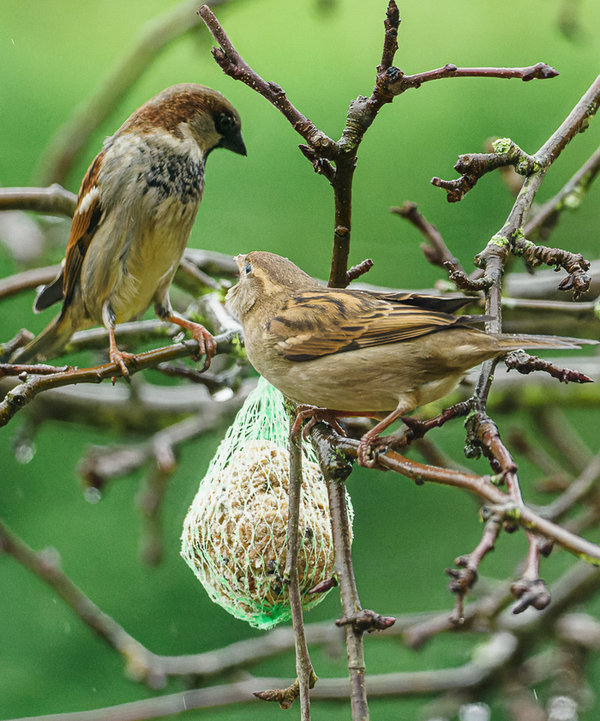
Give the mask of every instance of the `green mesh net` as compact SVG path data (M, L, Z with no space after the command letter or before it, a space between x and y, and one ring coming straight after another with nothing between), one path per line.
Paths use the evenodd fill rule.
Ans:
M261 378L255 390L250 394L218 448L184 521L181 554L205 588L210 597L233 615L258 628L267 629L291 617L287 587L283 577L285 567L288 512L289 459L287 448L289 422L281 393ZM319 603L327 594L308 594L310 589L333 574L334 556L326 485L310 442L303 442L303 479L300 509L300 541L298 571L303 608L308 609Z

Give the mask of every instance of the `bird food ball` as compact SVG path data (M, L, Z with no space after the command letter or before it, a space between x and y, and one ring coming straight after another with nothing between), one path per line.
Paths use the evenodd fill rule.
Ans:
M211 598L235 616L259 628L269 628L291 616L287 585L284 578L288 513L289 459L288 451L270 440L247 440L240 444L220 472L203 481L185 519L182 540L182 555L204 586ZM303 481L300 502L298 572L303 608L309 608L320 602L325 594L307 594L310 589L333 574L334 556L326 485L318 464L305 458L303 462Z

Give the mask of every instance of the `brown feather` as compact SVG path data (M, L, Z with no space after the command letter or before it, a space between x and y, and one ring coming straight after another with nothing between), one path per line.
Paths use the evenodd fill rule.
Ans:
M462 324L471 319L412 305L406 305L403 299L408 294L389 295L393 302L381 296L365 292L322 288L317 291L307 291L295 294L289 298L282 311L267 323L267 332L275 337L284 357L293 361L309 360L326 355L412 339L443 329ZM426 305L425 297L422 305Z
M83 260L101 220L102 212L99 193L86 207L84 212L80 212L82 202L95 188L97 191L97 180L105 151L101 151L96 157L90 166L83 180L79 191L77 205L74 214L66 249L65 263L63 273L63 286L64 304L63 309L67 307L73 296L74 290L79 280Z

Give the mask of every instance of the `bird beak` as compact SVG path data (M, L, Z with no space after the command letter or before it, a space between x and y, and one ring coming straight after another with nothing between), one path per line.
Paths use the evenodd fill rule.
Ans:
M240 130L220 140L219 146L228 149L238 154L245 156L247 155L246 147Z
M240 254L240 255L235 256L234 259L236 262L238 269L239 274L241 275L242 269L245 263L245 255Z

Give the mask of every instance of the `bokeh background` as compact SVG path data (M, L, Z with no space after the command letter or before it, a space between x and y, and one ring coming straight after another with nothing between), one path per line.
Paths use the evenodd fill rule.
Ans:
M471 79L445 79L408 92L382 111L361 145L354 187L352 263L371 257L375 262L368 282L400 288L430 288L443 274L424 261L416 232L388 210L406 200L416 201L466 267L506 218L512 201L498 174L486 176L460 204L448 205L444 192L428 184L431 176L456 177L452 167L459 153L480 151L489 136L509 136L530 153L538 149L564 118L600 70L600 5L593 0L506 0L499 2L409 0L399 4L402 20L396 64L409 74L451 63L463 66L519 66L544 61L559 69L560 77L542 82ZM223 432L210 434L184 448L167 492L163 518L166 542L165 560L157 569L140 565L137 555L139 520L135 503L141 473L111 484L98 504L84 500L76 463L87 446L125 440L121 432L47 422L36 436L34 457L17 460L14 450L24 420L19 417L0 432L0 516L34 548L55 547L66 572L98 605L153 651L166 654L195 653L259 634L212 604L178 555L182 519ZM260 248L285 254L314 276L328 276L333 223L332 192L297 149L300 139L276 110L245 86L224 76L212 59L208 34L201 28L172 43L158 55L91 139L65 184L76 193L82 175L102 143L136 107L164 87L182 81L200 82L221 90L241 113L248 158L215 152L208 163L206 192L189 245L235 254ZM54 134L132 46L146 23L177 5L169 0L0 2L0 183L5 186L36 184L42 156ZM216 11L241 54L262 76L283 86L294 104L334 139L340 136L350 99L371 92L383 41L384 0L235 0ZM394 474L359 471L348 482L356 513L354 553L362 604L389 615L453 607L442 570L476 543L480 532L475 502L454 491L428 486L418 488ZM121 658L101 641L36 578L8 558L0 559L0 715L2 719L96 708L154 695L124 677ZM418 655L382 638L366 638L368 673L460 665L474 644L468 636L454 635L436 639ZM581 211L563 220L551 243L596 258L598 188L593 188ZM561 156L543 184L542 199L551 197L598 145L597 129L594 125ZM0 341L9 339L23 326L37 332L50 318L31 313L31 294L0 303ZM511 573L524 548L522 534L502 538L501 550L486 560L483 572L499 579ZM283 713L269 704L188 713L185 719L272 719ZM372 701L372 718L414 718L423 700ZM313 659L319 675L345 675L345 654L333 658L318 650ZM252 669L259 675L294 675L294 658L288 654ZM443 447L460 458L464 431L459 423L437 435ZM340 611L335 590L306 620L334 618ZM334 720L350 717L346 705L320 702L314 715ZM595 448L597 411L579 412L584 438ZM25 266L0 245L0 274L9 275ZM543 568L549 581L572 561L557 553ZM57 262L63 253L58 240L38 263ZM521 476L528 495L535 479L524 462ZM57 223L56 237L64 239L68 225ZM572 11L572 25L566 34L563 16ZM170 682L165 692L182 689L180 682ZM597 718L597 705L584 718Z

